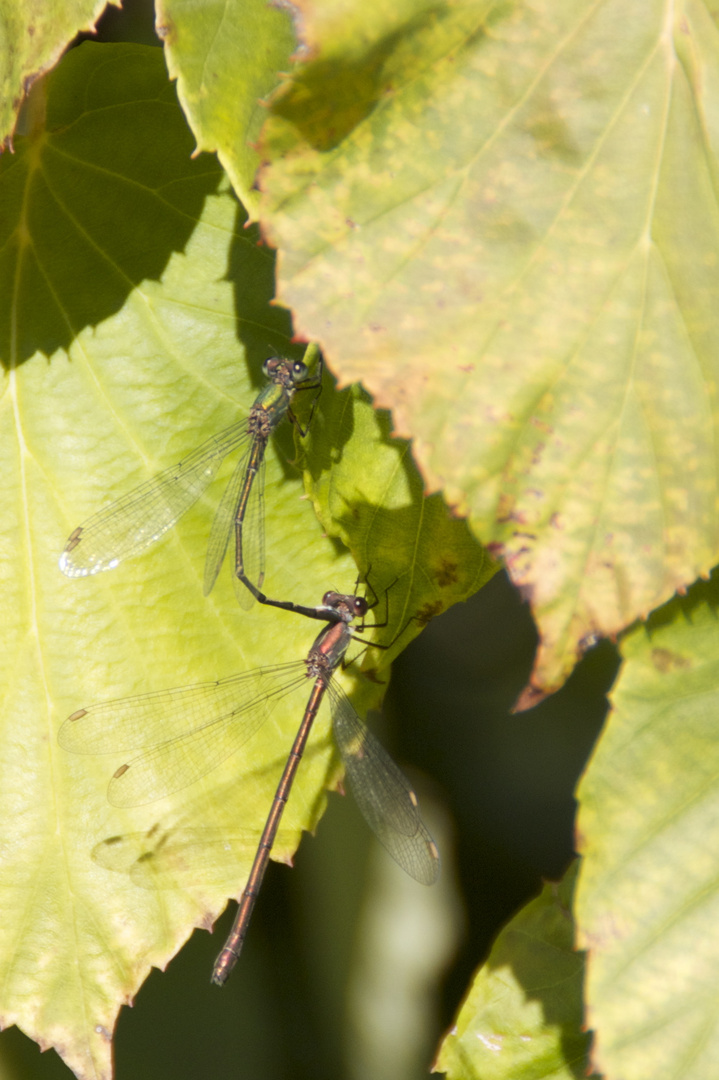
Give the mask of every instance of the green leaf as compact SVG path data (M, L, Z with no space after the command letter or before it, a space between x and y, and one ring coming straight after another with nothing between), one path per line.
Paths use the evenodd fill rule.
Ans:
M261 159L255 147L266 114L262 101L279 83L279 72L288 67L295 40L289 13L263 0L234 0L221 4L197 4L190 0L157 0L157 31L163 40L170 76L178 79L178 96L197 141L198 150L216 151L244 205L251 211L256 209L257 193L253 189L256 171Z
M64 0L60 3L45 2L28 4L18 0L4 0L1 16L3 47L0 51L0 148L11 142L18 112L26 94L35 80L55 64L66 47L79 32L93 28L106 5L106 0ZM27 121L31 126L42 121L33 110ZM119 6L119 0L109 0Z
M47 81L47 128L18 143L17 155L0 161L0 199L5 207L2 278L13 286L0 311L0 338L6 370L0 403L0 444L6 471L0 505L0 601L6 623L1 665L3 754L0 939L0 1023L17 1025L43 1045L54 1045L79 1076L109 1076L109 1039L120 1004L130 1000L152 965L164 966L195 925L209 926L229 895L241 892L259 831L306 701L306 690L281 703L247 746L194 786L154 804L121 810L107 804L107 783L127 752L96 757L69 754L57 745L57 730L69 713L97 702L201 682L305 656L319 626L275 609L239 609L227 567L208 599L202 595L204 556L214 508L233 463L228 461L207 496L143 556L86 579L67 579L56 565L67 536L81 521L246 414L261 385L261 361L273 350L300 358L286 312L272 305L273 262L211 159L189 160L190 139L157 50L141 47L85 45L71 53ZM288 423L272 439L267 456L267 593L314 605L328 588L352 589L357 567L342 544L324 535L304 490ZM144 835L150 852L165 831L187 864L187 829L219 830L228 843L208 847L173 888L148 890L90 857L109 837ZM276 857L290 859L302 831L315 825L340 774L326 715L320 714L289 802ZM410 571L390 594L389 623L374 636L391 642L410 601L413 614L437 602L437 586L425 564L421 485L402 454L420 544ZM446 558L462 565L467 588L492 571L478 545L467 546L465 527L431 510L437 536L456 536ZM382 684L353 670L338 675L360 713L379 703ZM359 431L343 441L345 484L368 465ZM378 455L373 491L392 491L396 454ZM376 557L371 574L381 600L395 570ZM307 423L310 394L297 396L298 421ZM335 398L327 385L315 420Z
M605 730L578 791L580 806L578 832L583 858L577 893L576 913L580 945L588 950L588 1022L596 1031L594 1063L610 1077L691 1080L712 1076L716 1068L717 1004L719 997L719 890L716 854L719 843L719 745L716 738L719 707L719 631L716 614L719 586L715 576L709 584L699 584L687 598L673 601L626 638L621 646L625 659L619 681L611 696L612 710Z
M263 224L281 252L277 293L294 310L299 331L318 340L342 382L361 380L379 405L391 407L397 432L410 438L428 484L469 516L475 533L503 554L512 578L532 603L543 638L532 682L536 690L555 688L595 634L615 634L717 562L717 425L719 230L716 184L719 131L719 31L716 12L693 0L668 9L663 0L538 3L345 3L303 4L302 32L313 51L275 101L264 144L272 163L263 173Z
M363 574L369 573L370 584L378 567L393 584L389 596L393 624L406 628L396 645L399 650L433 617L477 591L497 571L497 565L478 548L465 520L450 517L439 495L424 497L422 481L413 462L408 441L392 438L390 415L374 410L367 395L358 386L341 392L326 386L317 415L303 444L306 485L326 532L348 546Z
M45 126L19 141L14 155L0 158L0 179L5 212L0 220L0 358L6 367L24 362L39 348L49 357L59 349L68 349L77 335L119 311L139 283L160 278L173 254L184 251L208 193L217 189L223 173L212 159L191 160L192 141L165 72L160 50L136 45L103 46L87 42L71 52L38 89L46 101ZM272 260L266 252L263 285L271 289ZM237 245L246 253L257 237L250 235ZM274 320L287 334L287 320Z
M478 972L451 1033L445 1038L435 1068L447 1074L449 1080L537 1080L551 1076L560 1080L579 1080L587 1075L587 1058L590 1036L582 1030L582 987L584 975L584 958L574 951L571 908L577 865L573 864L560 884L546 884L540 896L520 911L498 936L486 963Z

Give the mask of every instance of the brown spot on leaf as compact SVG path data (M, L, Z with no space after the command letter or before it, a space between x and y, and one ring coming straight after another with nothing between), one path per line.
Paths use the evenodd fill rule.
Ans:
M425 626L437 615L441 613L442 609L442 604L439 600L434 602L425 604L416 614L414 617L420 626Z
M435 571L435 577L440 588L445 588L458 582L458 564L447 559L443 558L440 565Z
M514 500L503 496L500 499L497 511L497 521L502 524L512 522L522 526L526 524L526 514L522 511L518 509Z
M547 434L552 434L554 430L553 426L541 419L535 416L530 419L531 425Z
M174 42L176 38L176 31L173 21L165 17L162 23L157 23L155 29L158 37L164 42L170 44Z
M662 673L666 673L673 670L691 668L691 661L686 657L665 648L656 647L652 649L651 658L656 669Z

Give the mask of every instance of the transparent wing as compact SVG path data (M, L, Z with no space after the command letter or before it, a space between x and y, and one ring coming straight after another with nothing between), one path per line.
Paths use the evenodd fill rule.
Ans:
M141 749L167 742L250 707L258 697L268 693L287 675L304 664L296 662L231 676L224 679L98 703L77 711L62 724L58 736L59 746L74 753L103 754Z
M218 720L208 726L179 737L168 743L160 744L146 751L119 768L109 782L107 796L111 806L128 807L143 805L172 794L194 783L218 766L247 742L263 724L275 702L265 699L254 702L252 708Z
M195 875L200 875L205 884L212 873L225 878L228 870L236 872L238 860L254 853L261 834L259 830L241 838L229 837L218 828L195 828L185 827L164 829L155 824L150 830L109 837L96 845L92 852L92 859L104 868L121 873L129 873L134 883L149 889L177 887L183 879L190 882Z
M182 789L208 773L243 745L260 727L278 701L307 679L305 663L300 661L228 678L224 680L103 703L76 712L61 725L58 740L62 748L79 753L106 753L142 747L150 748L116 771L108 787L108 799L115 806L141 805Z
M203 444L184 459L133 490L94 515L73 532L59 561L60 569L69 577L85 576L113 568L126 559L139 553L156 541L198 500L216 474L223 459L247 438L247 417Z
M390 855L415 880L428 885L436 881L439 871L439 857L435 843L421 819L417 799L408 781L375 737L362 722L344 694L333 682L327 687L332 707L334 737L344 762L348 784L365 820Z
M248 465L252 458L255 447L254 442L238 463L220 501L212 525L205 562L203 591L205 596L209 595L219 574L234 527L238 508L246 480L248 472ZM252 602L252 593L245 589Z
M265 574L265 522L264 503L265 481L265 461L264 450L257 466L257 473L249 489L243 515L237 531L237 562L242 568L245 575L258 589L262 590ZM234 573L233 580L238 601L247 611L252 605L254 598L251 592Z

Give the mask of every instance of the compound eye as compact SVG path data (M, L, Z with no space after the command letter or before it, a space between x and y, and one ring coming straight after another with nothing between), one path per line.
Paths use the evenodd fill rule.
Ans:
M369 609L366 599L359 597L354 597L354 611L356 616L364 617L367 613Z
M262 368L263 373L266 377L270 377L276 371L278 363L278 358L274 357L270 357L264 361Z
M331 591L329 591L324 594L322 602L323 606L331 606L333 598L335 594Z
M295 361L292 369L293 373L294 381L303 381L307 376L307 366L301 361Z

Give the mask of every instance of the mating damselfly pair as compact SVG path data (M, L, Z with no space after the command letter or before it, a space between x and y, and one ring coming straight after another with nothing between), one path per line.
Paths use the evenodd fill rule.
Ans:
M271 358L263 366L270 383L256 399L248 418L206 443L177 466L163 472L98 513L71 534L60 565L69 576L84 576L114 567L159 539L200 497L231 450L247 444L214 517L205 567L205 594L212 588L234 530L236 551L234 568L241 599L248 597L325 623L304 660L259 669L213 682L97 704L72 713L58 734L61 747L79 753L138 752L114 772L107 794L111 805L135 807L176 792L200 779L251 740L279 702L307 681L310 685L309 700L277 788L240 903L233 930L216 963L212 981L224 984L239 954L285 806L313 724L325 697L330 701L334 738L344 763L349 786L366 821L398 864L417 880L428 885L437 879L439 864L437 849L419 814L416 796L402 773L360 719L345 695L332 679L353 640L387 649L360 636L365 631L388 623L367 623L366 616L376 604L359 595L327 592L317 607L270 599L262 592L264 577L263 471L265 452L271 434L285 415L293 416L289 405L296 390L320 387L320 377L310 378L303 362Z

